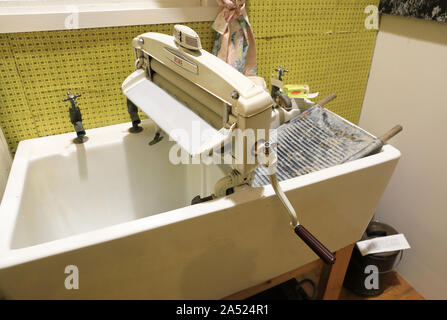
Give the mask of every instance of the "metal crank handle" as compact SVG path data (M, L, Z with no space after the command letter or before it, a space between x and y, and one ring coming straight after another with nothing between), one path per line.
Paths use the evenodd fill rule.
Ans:
M310 248L327 264L335 264L335 255L330 251L302 225L297 225L294 229L295 232L308 246Z
M286 210L289 216L290 220L295 232L307 245L311 249L327 264L334 264L335 260L335 255L331 252L317 239L303 226L299 223L297 215L292 205L280 186L275 172L270 175L271 184L276 194Z

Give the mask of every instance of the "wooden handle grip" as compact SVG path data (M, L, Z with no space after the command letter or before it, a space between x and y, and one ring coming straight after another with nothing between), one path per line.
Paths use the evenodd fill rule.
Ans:
M387 143L385 142L387 141L403 130L403 128L401 125L397 125L394 127L386 133L380 137L379 138L383 143Z
M331 252L302 225L297 225L294 230L297 235L320 257L326 264L334 264L335 260L335 255Z
M318 105L322 107L326 104L328 103L337 97L338 96L334 93L332 94L331 94L325 98L318 102Z

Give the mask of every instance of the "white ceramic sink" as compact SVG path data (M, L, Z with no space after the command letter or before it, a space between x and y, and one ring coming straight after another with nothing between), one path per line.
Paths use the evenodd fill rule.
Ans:
M151 146L147 143L153 138L153 131L147 123L143 134L127 134L128 125L104 128L101 132L108 141L102 141L99 137L95 136L85 144L77 144L69 143L74 134L56 136L49 141L42 139L23 141L16 159L27 158L25 182L20 188L20 200L11 245L11 249L19 249L137 219L168 211L190 205L193 197L201 193L202 169L199 165L173 165L168 160L169 148L174 144L165 137L160 143ZM205 166L207 172L217 172L217 176L209 176L217 180L223 175L216 166L211 167ZM62 150L60 154L53 154L54 147Z
M288 218L270 186L256 188L246 187L226 197L191 206L192 197L212 193L215 182L230 169L224 166L174 165L168 161L168 152L173 143L166 137L157 144L149 146L154 134L152 122L145 120L143 133L128 134L129 123L88 130L89 140L83 145L72 144L73 133L22 141L16 154L0 210L0 294L7 298L62 298L67 299L90 298L171 298L175 299L220 298L284 273L317 258L294 234L289 225ZM281 184L301 218L302 223L333 251L337 250L359 239L367 225L400 157L399 151L388 145L376 155L285 181ZM67 290L64 285L66 265L76 265L79 270L79 290Z

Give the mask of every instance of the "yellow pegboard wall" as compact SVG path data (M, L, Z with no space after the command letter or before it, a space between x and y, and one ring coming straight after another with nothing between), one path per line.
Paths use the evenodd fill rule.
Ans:
M13 150L21 140L32 138L37 136L37 132L35 128L31 113L28 107L27 101L23 87L22 81L18 73L13 56L10 50L10 46L8 36L0 34L0 125L7 140L10 149Z
M13 152L19 140L40 136L69 132L73 130L68 115L68 104L61 101L69 90L74 93L82 93L79 103L82 110L84 127L91 128L129 121L125 99L121 91L121 83L133 70L134 61L131 41L135 36L148 31L167 33L172 33L172 25L151 25L123 27L25 33L1 35L2 68L0 112L1 120L0 124ZM188 25L195 29L201 36L204 48L211 50L214 39L214 35L208 23L192 23Z
M68 89L74 93L83 93L79 101L82 112L85 129L129 121L125 99L121 91L121 83L133 70L134 59L131 44L132 38L142 33L151 31L171 34L173 24L159 25L136 26L8 34L0 34L0 124L13 152L19 140L73 131L68 114L68 104L61 101ZM284 79L288 83L308 83L313 91L319 91L321 97L336 91L339 97L328 107L351 121L358 121L372 55L376 32L364 28L365 6L372 4L377 5L379 1L349 0L247 0L247 11L257 39L258 72L268 83L273 71L280 64L291 70ZM198 23L188 23L200 36L204 49L210 51L216 34L211 28L211 22Z
M310 85L312 91L320 91L320 98L335 92L339 97L327 107L356 124L358 122L370 67L376 34L375 30L365 29L365 8L370 5L378 5L379 1L361 0L275 0L273 1L252 1L248 3L249 17L254 29L257 41L258 67L258 74L266 79L270 79L273 70L281 64L289 70L284 79L286 83L306 83Z

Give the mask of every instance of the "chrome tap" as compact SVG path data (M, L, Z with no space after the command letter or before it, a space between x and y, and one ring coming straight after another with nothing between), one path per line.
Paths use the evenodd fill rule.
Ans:
M140 118L138 114L138 108L131 100L127 99L127 104L128 112L131 118L132 122L132 126L133 127L129 128L129 132L134 133L138 133L142 131L144 129L140 126L139 125L141 122Z
M272 83L271 90L271 96L278 106L282 107L289 112L292 108L292 102L290 98L285 94L282 91L282 83L284 74L289 71L280 66L280 67L274 70L278 72L278 75L275 84ZM281 87L277 86L281 83Z
M73 125L77 135L77 138L73 140L76 143L82 143L86 141L87 139L85 130L82 123L82 117L80 109L77 104L77 103L76 99L82 95L80 94L73 94L68 91L67 93L68 97L61 100L64 102L69 101L70 101L71 104L69 108L69 112L70 120Z

